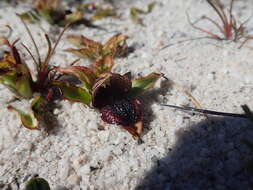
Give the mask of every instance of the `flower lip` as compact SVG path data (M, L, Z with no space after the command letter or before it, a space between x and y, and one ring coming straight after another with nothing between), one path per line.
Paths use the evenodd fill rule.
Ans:
M115 102L116 101L126 98L126 96L130 90L132 85L131 81L128 76L109 72L108 72L100 75L100 76L95 83L93 87L92 94L92 105L96 108L100 109L107 105L109 105Z

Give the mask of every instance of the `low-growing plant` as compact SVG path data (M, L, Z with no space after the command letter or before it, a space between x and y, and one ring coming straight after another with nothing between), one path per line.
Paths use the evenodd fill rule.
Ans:
M207 2L213 9L218 16L221 21L222 24L220 24L215 20L209 17L205 16L204 16L199 20L206 20L210 22L216 26L222 35L216 34L206 29L196 26L196 21L195 23L191 22L188 14L187 13L188 20L192 27L198 30L207 34L211 37L218 40L230 40L237 41L242 38L248 38L247 34L245 34L245 23L248 21L242 22L244 23L239 24L235 17L233 13L232 14L233 10L234 0L231 0L229 10L227 11L219 0L206 0Z
M78 49L68 49L67 51L71 52L80 57L87 58L92 62L89 67L81 66L72 66L64 68L60 67L54 68L59 72L69 75L72 75L79 79L81 85L77 86L73 84L68 84L68 87L73 88L72 92L76 92L74 97L66 88L67 87L58 85L61 89L63 98L73 101L79 101L100 111L101 113L101 119L107 123L120 125L130 133L132 134L134 138L140 140L140 136L142 133L142 125L143 127L141 104L137 97L148 90L153 87L156 82L159 78L164 77L162 73L152 73L144 77L133 80L131 80L130 72L123 75L117 73L113 73L112 69L114 65L114 58L123 55L128 48L126 42L127 36L120 34L116 34L104 44L94 41L83 36L68 36L68 40L73 44L82 48Z
M80 66L58 67L54 68L59 72L76 77L81 83L81 85L69 84L61 85L56 82L56 85L60 87L63 98L72 101L82 102L82 103L100 111L102 120L107 123L120 125L130 133L136 139L141 140L140 137L142 133L143 121L142 107L139 100L139 96L154 86L154 85L159 78L163 77L163 74L157 73L152 73L144 77L133 80L131 80L130 73L127 73L123 75L117 73L113 73L111 70L114 63L110 54L100 59L100 61L93 63L90 67ZM69 89L73 89L70 92Z
M128 38L128 36L121 34L117 34L112 37L104 44L101 43L87 38L83 36L71 35L68 36L67 39L69 42L78 47L77 49L73 48L70 48L65 51L67 51L73 53L78 56L82 58L90 60L92 62L98 62L110 56L113 60L113 58L122 56L127 53L126 52L128 47L126 41Z
M16 47L17 39L11 44L8 39L4 37L0 37L0 44L8 47L9 51L6 51L3 58L0 61L0 83L2 84L12 91L17 97L27 99L33 99L31 103L31 112L29 113L24 112L21 110L10 105L8 107L9 110L16 111L19 115L24 126L29 129L39 129L39 121L43 120L44 113L46 113L46 109L50 103L52 103L58 95L60 91L57 85L53 84L53 81L57 80L56 72L53 69L52 65L50 65L50 61L61 38L63 34L67 27L61 32L54 46L52 47L49 37L45 34L45 38L48 44L48 51L46 56L44 60L41 59L40 52L30 31L25 22L23 22L26 29L34 45L37 56L37 58L34 57L28 47L23 44L21 45L25 48L32 58L35 66L36 72L36 77L37 78L33 79L32 72L27 65L20 55L19 51ZM60 80L58 83L61 84Z
M116 12L116 9L111 7L105 7L101 4L95 3L84 3L79 6L78 5L78 10L79 9L85 13L90 13L91 15L88 19L88 20L93 21L99 20L107 17L118 18L120 18L119 17Z
M33 4L33 9L27 12L26 12L19 14L20 17L25 20L33 23L39 21L41 17L42 18L48 22L53 25L64 26L67 24L84 24L87 26L91 27L95 27L96 26L91 23L94 21L107 17L112 16L116 17L116 13L115 9L109 8L103 8L103 6L100 6L94 3L87 3L83 4L76 8L74 12L70 10L65 8L60 0L36 0ZM83 16L87 14L85 13L92 13L90 17L88 18L87 18Z
M43 115L46 111L48 105L60 96L64 99L74 102L80 102L101 112L101 119L107 123L120 125L130 133L132 134L135 139L140 139L142 133L143 119L141 105L139 98L140 95L153 87L157 80L163 76L163 74L157 73L152 73L144 77L132 80L129 72L124 75L117 74L111 71L114 64L113 58L120 55L127 46L125 41L127 37L120 34L116 35L103 45L97 42L82 37L80 42L74 37L72 41L80 43L85 43L87 45L86 50L91 52L92 56L88 56L93 62L89 67L72 65L67 67L53 67L49 62L66 28L62 31L53 47L47 35L45 37L48 44L48 52L46 57L42 62L39 50L31 33L26 24L24 24L31 38L36 50L38 59L34 57L29 49L23 44L23 46L31 56L36 68L36 79L32 79L32 72L28 67L26 63L21 57L18 50L15 45L18 40L11 43L4 37L0 37L0 44L7 46L9 50L0 62L0 82L14 93L17 97L28 99L33 99L31 105L31 112L27 113L10 105L8 109L12 110L18 113L24 126L29 129L40 129L39 124L43 119ZM60 79L64 75L70 75L76 77L80 82L80 84L73 83Z
M78 10L74 12L65 9L62 5L60 0L36 0L33 4L33 9L30 11L24 13L18 14L21 18L27 21L32 22L37 22L40 20L40 16L41 17L51 24L61 26L65 26L66 24L70 24L80 22L83 18L82 12Z

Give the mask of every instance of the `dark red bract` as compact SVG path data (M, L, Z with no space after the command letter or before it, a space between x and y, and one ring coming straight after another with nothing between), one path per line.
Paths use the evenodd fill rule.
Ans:
M133 125L139 121L143 120L142 119L142 115L140 107L141 104L140 104L139 100L135 99L130 100L126 99L122 99L104 107L99 111L102 113L101 119L106 122L111 124L115 124L125 126L129 126Z
M123 75L112 73L104 73L96 82L93 88L92 98L92 102L93 106L99 109L102 114L101 119L105 122L111 124L115 124L120 125L130 133L132 134L134 138L139 138L142 131L142 116L141 105L138 99L134 98L130 100L127 96L130 90L132 85L131 81L127 75Z

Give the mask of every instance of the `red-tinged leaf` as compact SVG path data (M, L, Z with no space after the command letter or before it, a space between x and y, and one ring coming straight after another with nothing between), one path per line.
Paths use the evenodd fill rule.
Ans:
M49 9L53 9L57 10L57 9L61 8L60 0L36 0L33 4L33 6L37 8L38 10Z
M4 56L3 60L0 60L0 75L2 75L8 72L13 71L17 68L15 68L16 64L15 61L12 56L11 56L7 54L7 55Z
M100 50L101 52L102 47L103 47L101 43L95 41L87 38L83 36L69 35L67 38L68 41L74 45L78 47L89 48L96 49L98 53Z
M109 72L111 71L114 64L114 63L113 59L111 55L106 55L108 56L104 56L96 60L92 65L92 67L96 74L99 75L105 72Z
M122 55L126 49L127 47L126 41L128 38L128 36L121 34L116 34L105 43L103 47L103 55L107 55L109 54L113 56L111 57L118 57Z
M28 68L25 64L16 64L15 60L10 54L6 54L3 60L0 60L0 82L8 88L14 93L18 96L20 96L24 98L30 98L32 97L32 93L31 84L32 80Z
M100 55L97 51L96 49L86 48L78 49L68 48L70 49L66 49L65 51L70 52L76 55L81 58L88 59L91 61L93 61L97 59Z
M109 8L103 9L105 8L98 8L95 13L95 15L94 15L89 19L92 21L100 20L101 19L112 16L116 16L116 13L114 9Z
M15 112L18 113L19 116L23 125L28 129L34 130L35 129L39 129L39 123L37 119L35 117L33 113L26 113L21 110L18 109L12 106L10 106L6 107L10 110Z
M132 80L132 88L129 95L131 97L135 97L145 92L154 86L158 79L165 76L161 73L154 73L154 72L144 77L139 78L134 80Z
M87 105L91 102L91 94L85 89L71 85L70 84L66 82L55 81L51 83L53 85L60 88L63 98L68 100L70 101L77 102L81 102Z
M87 90L91 91L91 87L92 87L97 77L95 73L93 70L87 67L83 66L70 66L68 67L63 68L61 67L56 67L55 70L62 73L67 74L68 74L72 75L76 77L81 81L83 85Z

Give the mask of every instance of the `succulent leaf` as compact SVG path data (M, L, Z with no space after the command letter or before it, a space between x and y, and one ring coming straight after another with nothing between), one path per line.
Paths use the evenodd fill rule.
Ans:
M81 58L88 59L91 61L92 61L96 60L99 56L98 51L97 53L97 49L91 48L83 48L79 49L69 48L64 51L66 51L74 54Z
M97 77L93 70L87 67L83 66L71 66L63 68L61 67L56 67L55 70L62 73L72 75L78 78L82 83L83 87L87 89L89 91L91 91L91 89Z
M94 71L98 76L103 73L105 72L109 72L111 71L114 64L114 63L113 59L111 55L106 55L108 56L104 56L99 59L96 60L92 65L92 67Z
M46 180L42 178L35 177L31 179L27 182L25 189L26 190L50 190L50 188L49 184Z
M10 105L10 106L6 107L10 110L16 112L19 116L23 125L28 129L34 130L35 129L39 129L39 124L38 120L37 120L32 112L30 113L26 113L21 110L14 107Z
M68 36L68 41L74 45L80 48L81 49L72 49L74 48L67 49L67 51L73 53L82 58L87 58L91 60L92 61L99 61L96 59L103 59L103 57L109 55L113 57L111 58L118 57L124 55L125 52L127 48L127 46L126 41L129 37L121 34L116 34L111 38L103 45L100 43L89 39L83 36L76 36L74 35Z
M16 89L19 95L25 98L31 98L33 93L31 87L30 78L24 75L22 77L18 77L16 83Z
M112 16L116 16L116 13L114 9L108 8L105 9L101 7L97 9L95 13L90 19L92 21L94 21L102 19L106 17Z
M46 103L45 98L44 100L41 96L37 95L39 96L35 96L31 104L31 109L33 112L36 118L40 119L44 118L41 116L43 115L45 110L44 111Z
M146 14L150 13L153 9L155 5L155 2L148 4L147 10L145 10L147 11L136 8L131 8L130 11L130 16L133 21L139 24L143 24L142 21L142 20L143 19L139 18L139 14Z
M92 48L100 50L103 47L101 43L95 41L87 38L83 36L69 35L67 38L68 41L74 45L78 47Z
M77 102L81 102L87 105L91 102L91 96L90 92L85 89L71 85L70 84L66 82L54 81L52 84L60 88L63 98L68 100L70 101Z
M28 68L25 63L21 62L21 60L18 64L16 60L20 60L19 55L16 51L16 59L9 54L6 54L3 59L4 60L0 60L0 82L8 88L14 93L18 96L25 97L23 98L28 98L32 97L32 93L31 84L32 81L30 73Z
M139 78L132 81L132 88L129 94L130 97L135 97L145 92L154 86L158 79L159 79L164 76L163 74L159 73L154 73L154 72L144 77Z
M32 23L40 22L39 21L39 16L37 11L35 10L32 10L19 14L16 15L18 16L25 21Z
M116 34L105 43L103 47L103 55L107 55L109 54L113 57L118 57L122 55L125 51L127 47L126 41L128 38L128 36L121 34Z

